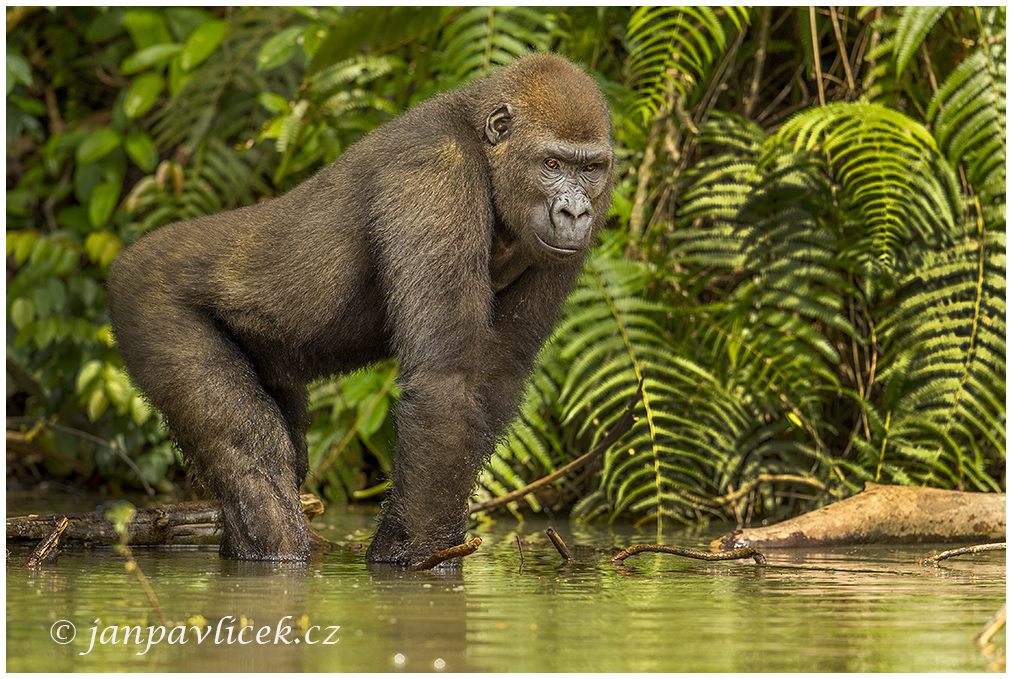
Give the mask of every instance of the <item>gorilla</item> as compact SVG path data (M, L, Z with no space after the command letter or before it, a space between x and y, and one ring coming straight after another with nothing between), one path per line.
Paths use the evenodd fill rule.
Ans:
M283 195L265 203L159 227L119 255L109 275L109 310L117 345L134 383L165 416L170 432L199 479L222 502L221 556L249 560L302 560L309 557L309 534L298 495L307 473L307 384L316 379L355 370L390 356L398 358L401 398L396 410L397 448L392 484L367 559L410 566L463 541L470 497L480 468L515 412L524 382L582 267L582 262L610 207L614 165L609 109L594 80L564 57L532 53L465 87L426 100L351 146L337 161Z

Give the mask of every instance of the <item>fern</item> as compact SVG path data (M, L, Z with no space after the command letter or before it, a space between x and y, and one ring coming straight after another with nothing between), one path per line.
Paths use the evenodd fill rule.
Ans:
M674 88L686 100L698 83L704 80L713 62L724 50L728 40L728 31L725 27L725 19L738 31L749 21L746 8L736 7L714 8L688 6L684 7L645 7L636 9L629 20L627 30L628 34L631 83L636 92L632 113L646 121L657 115Z
M768 164L781 148L792 147L794 151L817 152L832 166L835 177L843 189L843 210L855 213L854 218L865 236L858 245L858 254L873 253L887 271L894 269L906 243L914 237L937 243L940 235L955 235L958 216L953 206L958 204L955 174L947 164L939 162L937 146L933 138L922 125L898 112L877 104L858 102L835 104L808 110L791 118L770 141L761 163ZM868 265L869 272L877 269L874 265Z
M491 68L507 64L530 51L548 51L555 26L553 18L549 15L530 8L518 7L508 8L486 7L475 7L467 10L444 28L440 37L439 50L443 57L441 68L444 80L458 84L488 73Z
M904 8L898 22L893 49L893 58L895 74L898 79L902 77L910 60L914 53L921 45L928 33L946 11L948 7L940 6L917 6Z
M927 119L938 145L952 166L966 164L968 182L979 194L986 213L985 222L990 226L1004 224L1005 217L1006 85L1005 44L998 42L978 49L962 62L943 83L929 104Z

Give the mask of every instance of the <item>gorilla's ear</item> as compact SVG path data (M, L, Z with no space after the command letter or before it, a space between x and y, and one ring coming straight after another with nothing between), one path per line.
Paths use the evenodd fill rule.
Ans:
M506 104L490 114L486 121L485 134L489 142L493 145L495 145L505 140L509 137L512 126L512 113L510 105Z

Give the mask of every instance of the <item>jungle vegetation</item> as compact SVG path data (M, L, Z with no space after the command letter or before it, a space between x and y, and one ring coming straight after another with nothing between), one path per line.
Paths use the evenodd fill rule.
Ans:
M361 136L423 99L467 82L531 50L560 52L589 69L610 99L619 169L612 217L555 336L539 358L519 419L499 445L480 483L479 500L497 496L542 477L594 447L644 382L634 428L594 464L508 506L505 511L645 522L747 521L807 510L860 489L866 481L993 492L1005 489L1005 257L1006 78L1005 7L323 8L7 8L7 466L9 483L56 478L76 487L185 494L189 481L159 417L134 390L115 351L105 308L105 276L119 251L152 228L277 196L336 158ZM334 502L376 501L391 468L397 366L393 362L313 386L309 489Z

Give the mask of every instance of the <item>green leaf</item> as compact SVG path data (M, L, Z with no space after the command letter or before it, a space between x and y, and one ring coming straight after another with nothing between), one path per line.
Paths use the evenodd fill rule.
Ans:
M103 414L108 407L109 401L103 389L95 389L91 394L87 404L87 413L90 420L94 422Z
M113 234L104 230L101 230L90 233L85 242L85 250L91 260L103 267L108 266L123 249L123 243Z
M6 52L6 79L7 87L6 92L9 96L16 84L20 83L26 86L32 84L32 75L31 68L27 60L20 54L12 49L8 46Z
M137 425L142 425L152 416L152 409L146 400L138 393L134 392L129 404L131 417Z
M14 255L15 262L19 265L23 265L32 251L38 235L36 231L32 230L27 230L23 231L11 231L7 232L7 256Z
M155 170L159 157L157 149L154 143L148 134L142 130L134 130L128 134L125 143L125 149L129 157L145 172L150 173Z
M327 38L330 29L324 24L317 22L307 26L303 34L303 46L308 56L312 58L323 42Z
M121 184L117 182L107 182L98 185L93 191L89 201L88 211L90 223L96 228L106 226L116 207L121 190Z
M137 77L132 80L130 89L124 103L124 111L129 119L134 119L148 111L155 102L165 87L165 79L158 73L149 73Z
M77 373L77 379L74 384L75 393L79 395L86 394L97 384L98 378L106 364L97 358L93 358L83 365Z
M21 330L34 320L35 316L35 311L34 306L30 300L22 297L13 301L10 312L10 319L12 323L17 330Z
M286 113L289 111L290 107L288 99L279 95L268 92L264 92L259 95L258 100L261 105L270 112L275 114Z
M111 403L121 412L126 412L130 406L130 402L133 395L133 391L128 378L125 373L111 366L106 366L104 372L104 389L107 396Z
M110 128L101 128L85 138L77 148L76 153L76 160L79 165L85 165L93 163L99 160L121 144L122 138L118 132Z
M256 70L260 71L275 68L285 63L294 56L297 43L304 29L298 26L294 26L285 29L266 41L258 53Z
M173 42L172 37L160 13L153 10L130 10L123 17L123 23L137 48L144 49L159 44Z
M217 49L223 40L226 32L226 23L222 20L215 20L202 24L190 35L185 47L180 55L179 64L184 71L190 71L200 64Z
M126 58L122 63L120 69L123 74L128 75L138 73L158 64L164 63L183 50L183 46L177 43L163 43L140 50Z

